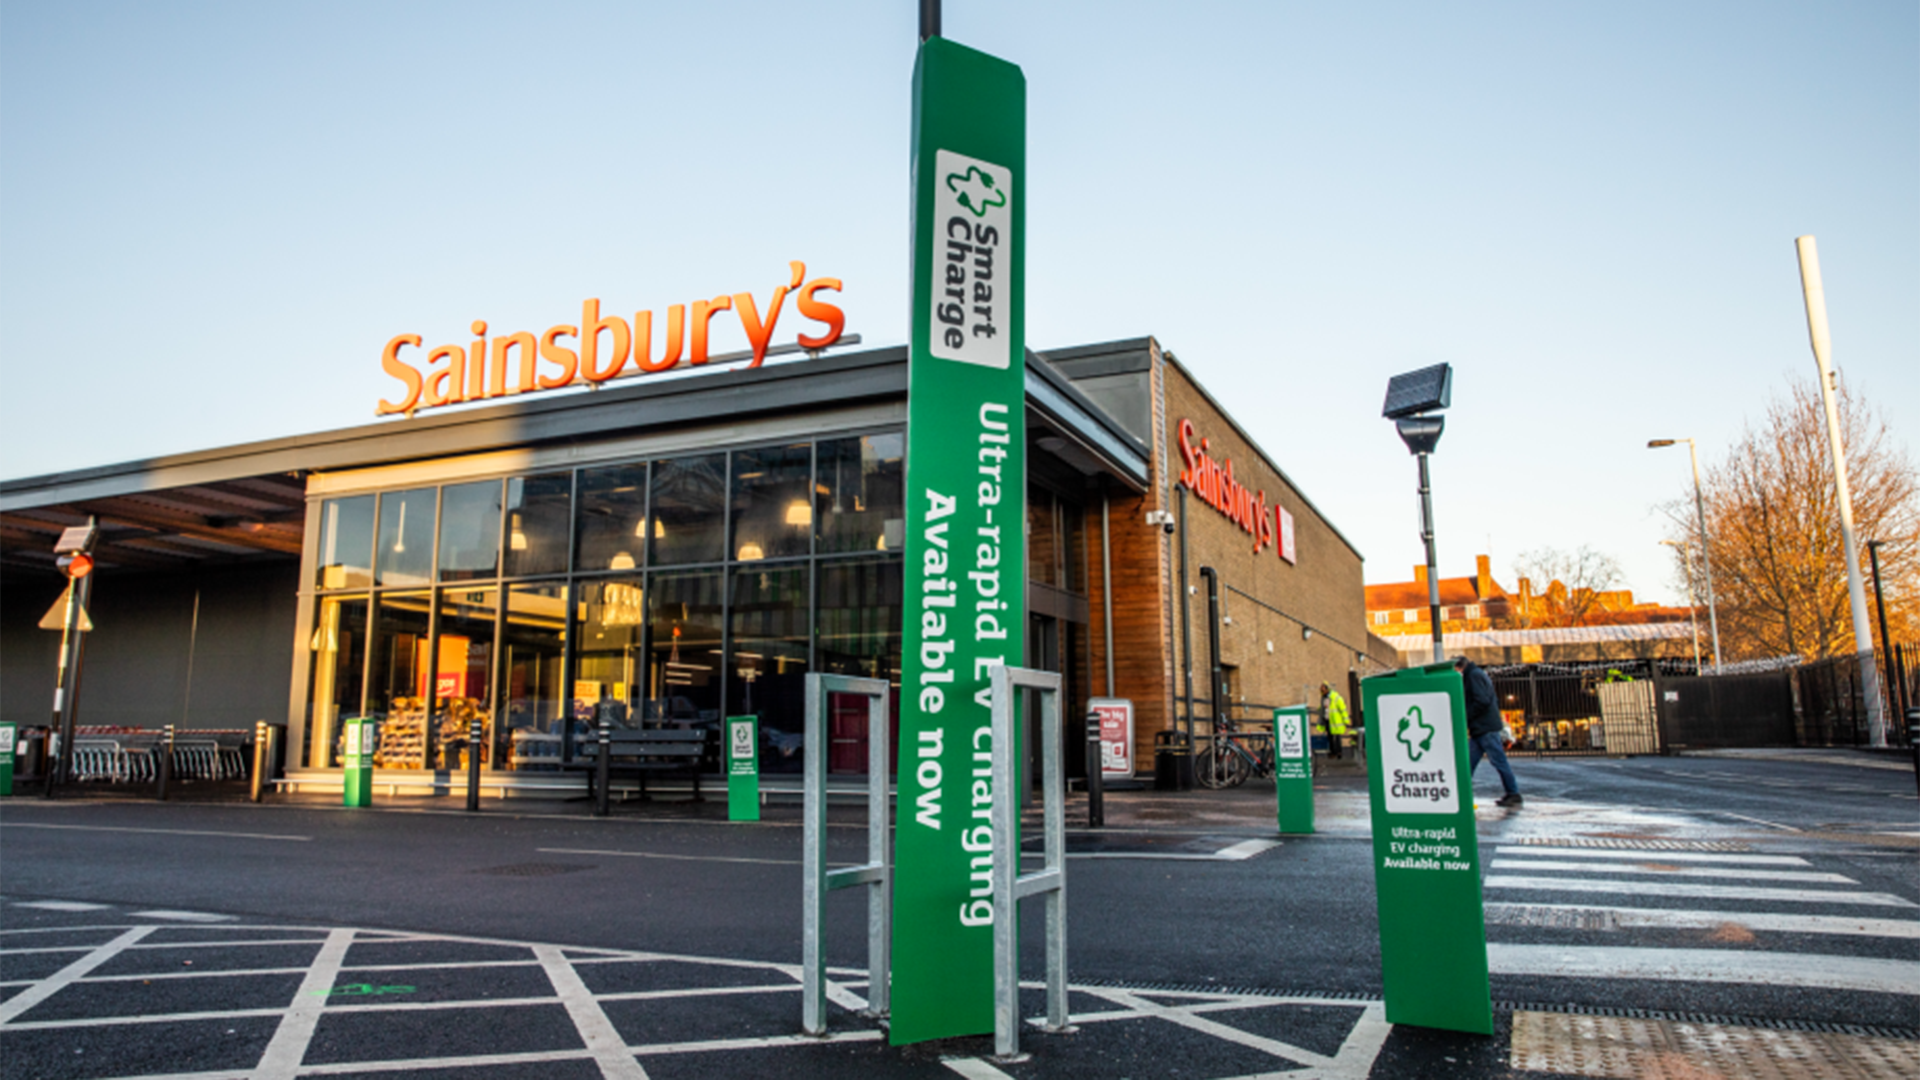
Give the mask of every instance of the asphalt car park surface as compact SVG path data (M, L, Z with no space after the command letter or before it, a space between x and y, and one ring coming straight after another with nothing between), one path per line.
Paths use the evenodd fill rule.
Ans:
M991 1063L985 1038L890 1049L864 1005L864 904L844 898L829 905L829 960L840 988L829 1043L798 1036L799 842L797 806L775 802L761 824L727 824L721 799L698 807L662 799L594 820L580 803L505 803L472 816L417 799L369 813L293 801L254 805L17 798L1 804L0 1045L8 1076L617 1075L628 1058L647 1075L1063 1075L1095 1070L1129 1076L1553 1076L1589 1021L1640 1026L1617 1038L1663 1046L1704 1023L1766 1040L1821 1039L1905 1066L1920 1036L1920 822L1910 773L1832 762L1690 758L1517 760L1527 805L1500 811L1481 790L1481 857L1498 1031L1492 1039L1384 1025L1362 777L1339 773L1320 782L1319 834L1281 839L1272 828L1271 791L1111 794L1107 829L1070 835L1069 952L1075 1032L1026 1036L1029 1063ZM834 810L829 859L862 860L865 822L852 805ZM1036 904L1023 923L1028 975L1041 971ZM316 967L336 934L349 935L337 968ZM133 933L138 938L75 975L70 968Z

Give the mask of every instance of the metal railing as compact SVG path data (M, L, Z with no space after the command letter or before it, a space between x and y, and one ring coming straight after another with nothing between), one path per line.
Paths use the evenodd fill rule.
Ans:
M884 1018L890 1010L891 861L889 780L891 773L887 703L890 685L883 679L809 673L806 678L803 815L803 892L802 1029L811 1036L826 1034L826 977L824 953L824 900L828 891L857 886L869 887L867 1015ZM824 720L828 698L834 694L860 695L868 698L868 861L863 865L829 871L826 867L826 784L828 747Z
M998 665L990 669L991 711L993 944L995 1053L1002 1060L1017 1059L1020 1027L1018 952L1016 946L1017 906L1020 899L1038 895L1045 897L1047 1031L1067 1030L1066 935L1066 890L1064 835L1064 784L1061 736L1060 674ZM1015 725L1015 693L1024 690L1037 692L1041 699L1042 788L1044 868L1031 874L1020 874L1019 800L1015 795L1017 769Z

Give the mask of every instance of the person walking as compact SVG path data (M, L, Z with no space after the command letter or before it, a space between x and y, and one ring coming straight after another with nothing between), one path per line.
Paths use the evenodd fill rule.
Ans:
M1329 758L1340 759L1343 755L1343 744L1349 732L1350 715L1347 703L1342 696L1332 689L1329 683L1323 681L1320 687L1322 702L1322 714L1325 718L1329 740Z
M1500 777L1505 793L1496 804L1505 807L1519 807L1523 802L1518 784L1506 756L1504 738L1505 722L1498 708L1497 696L1490 675L1462 655L1453 660L1454 668L1462 674L1470 745L1468 786L1483 756L1490 760Z

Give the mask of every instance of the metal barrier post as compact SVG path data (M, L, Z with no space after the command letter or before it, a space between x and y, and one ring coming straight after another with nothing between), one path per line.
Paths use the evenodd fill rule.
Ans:
M485 734L483 721L476 716L470 723L467 753L467 788L466 811L477 812L480 808L480 762L482 741Z
M271 767L271 753L268 743L269 726L265 720L256 721L250 793L251 801L258 802L262 801L264 787L268 781L267 774Z
M610 812L610 799L609 794L611 727L609 721L603 717L598 724L598 754L595 770L595 801L594 815L599 816L608 816Z
M884 679L807 674L804 737L802 1030L808 1035L826 1034L826 989L824 947L824 902L827 891L868 885L868 1015L885 1017L890 1011L891 862L889 781L891 776L890 731L887 706L889 683ZM863 865L830 871L826 869L826 787L827 743L825 707L831 694L859 695L868 698L868 861Z
M1061 750L1060 674L996 665L990 669L992 741L993 902L995 1054L1002 1060L1018 1060L1020 1025L1018 955L1015 942L1018 900L1038 894L1045 896L1047 1031L1067 1031L1065 850L1064 845L1064 786ZM1032 874L1020 874L1019 801L1014 792L1017 771L1014 693L1028 688L1041 694L1042 783L1044 868Z
M157 789L156 798L161 801L168 800L168 789L173 769L174 734L176 729L170 724L165 726L154 752L158 758L157 765Z
M1090 711L1087 715L1086 784L1088 796L1089 828L1101 828L1104 824L1103 786L1104 777L1103 737L1101 729L1101 714L1097 711Z

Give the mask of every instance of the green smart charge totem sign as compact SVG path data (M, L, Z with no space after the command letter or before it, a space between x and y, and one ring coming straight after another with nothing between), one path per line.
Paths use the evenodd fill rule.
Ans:
M739 716L726 719L728 795L729 821L760 821L760 772L758 756L758 720L756 716Z
M347 807L366 807L371 805L373 759L376 751L377 729L373 720L366 718L350 718L343 721L342 732L343 776L343 805Z
M1314 832L1314 803L1312 781L1309 715L1305 706L1274 709L1274 735L1278 828L1283 834L1309 834Z
M1369 767L1374 868L1380 932L1386 1019L1392 1023L1487 1034L1493 1033L1483 902L1470 779L1462 677L1448 663L1441 663L1370 678L1362 683L1364 709L1374 736Z
M904 623L895 869L891 1042L900 1044L993 1031L991 857L990 708L988 672L992 664L1021 665L1024 658L1024 245L1025 81L1019 67L935 36L920 45L913 83L913 289L910 354Z

